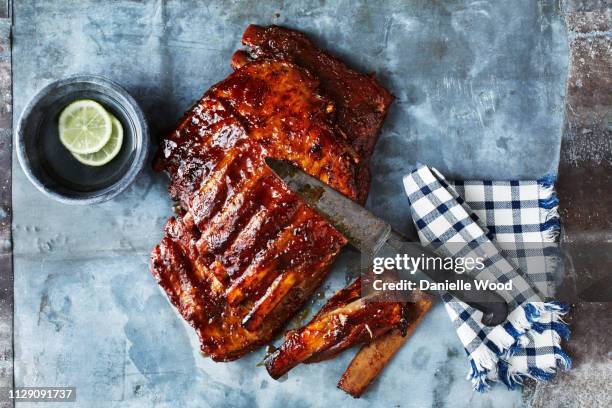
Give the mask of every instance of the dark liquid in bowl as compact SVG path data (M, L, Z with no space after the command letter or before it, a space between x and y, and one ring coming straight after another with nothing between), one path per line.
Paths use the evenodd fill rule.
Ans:
M116 101L107 95L94 93L88 91L81 94L73 93L52 106L40 124L39 132L38 155L42 166L46 173L59 184L71 190L81 192L89 192L101 190L111 186L121 179L128 170L135 158L134 131L133 124L127 119L128 115ZM62 111L68 104L79 99L91 99L100 103L121 122L123 129L123 142L119 154L107 164L97 167L85 165L76 160L68 150L64 147L59 138L58 121Z

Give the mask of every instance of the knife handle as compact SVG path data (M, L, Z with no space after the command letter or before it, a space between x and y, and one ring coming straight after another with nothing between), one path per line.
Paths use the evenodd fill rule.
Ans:
M489 290L485 291L481 290L449 290L448 293L483 313L482 323L487 326L495 326L501 324L507 319L508 313L508 306L505 300L499 293ZM419 257L424 256L430 258L442 258L429 249L406 238L395 231L391 231L387 244L393 247L395 251L401 254L406 254L412 257ZM432 281L437 283L454 282L458 283L457 287L462 288L459 282L470 283L470 287L475 288L474 279L466 275L460 274L444 269L435 268L420 272ZM415 244L419 245L418 249Z

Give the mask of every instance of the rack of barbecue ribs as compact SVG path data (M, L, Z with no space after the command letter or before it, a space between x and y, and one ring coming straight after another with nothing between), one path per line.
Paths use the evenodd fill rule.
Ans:
M233 360L270 341L313 293L325 277L346 239L283 184L265 165L264 157L287 160L354 200L363 203L367 196L369 181L368 162L387 111L393 98L373 77L355 72L337 59L318 49L304 34L286 28L249 26L242 40L251 49L236 52L232 59L233 73L207 91L182 118L174 131L162 138L154 163L156 170L166 172L171 178L169 193L178 203L177 215L168 221L162 241L152 252L151 271L172 303L196 331L200 339L202 352L216 361ZM404 324L403 305L389 303L375 308L354 298L345 298L346 320L335 339L306 357L293 358L297 363L309 359L329 357L347 347ZM342 313L331 316L328 312L317 315L325 332L342 320ZM342 293L356 294L354 285Z

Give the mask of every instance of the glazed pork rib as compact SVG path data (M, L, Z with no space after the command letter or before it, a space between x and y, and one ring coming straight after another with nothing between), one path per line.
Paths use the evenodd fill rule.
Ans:
M276 379L280 377L300 363L313 363L332 358L346 349L355 345L368 342L393 329L398 329L404 333L408 323L409 304L394 302L379 302L361 297L361 279L357 278L352 284L336 293L312 319L307 325L298 329L288 331L280 348L266 358L266 367L270 375Z
M184 318L194 327L200 338L202 351L217 362L236 359L260 345L268 343L320 284L346 240L284 185L265 165L264 158L268 156L289 161L353 199L364 200L367 195L367 184L363 180L369 156L345 131L349 126L336 111L347 102L334 100L311 71L288 59L261 57L245 63L224 80L211 88L184 116L175 130L161 140L154 167L171 176L170 196L179 203L178 215L167 222L163 239L152 253L152 273ZM378 125L372 128L369 138L375 141L386 110L384 106ZM360 75L366 84L374 80L345 68L350 75Z

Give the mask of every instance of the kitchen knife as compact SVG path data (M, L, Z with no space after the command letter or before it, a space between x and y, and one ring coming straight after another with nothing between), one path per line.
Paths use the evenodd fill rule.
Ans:
M382 251L386 253L406 254L411 257L440 258L435 253L419 244L415 239L410 239L393 230L389 224L374 215L360 205L313 177L287 162L266 158L266 163L285 183L290 189L300 195L308 205L314 209L349 240L351 244L365 255L371 257ZM489 326L495 326L505 321L508 314L508 307L502 296L493 291L456 289L447 292L483 313L482 323ZM433 282L440 283L458 283L457 288L463 288L467 282L474 288L474 282L472 278L441 268L428 268L420 272Z

